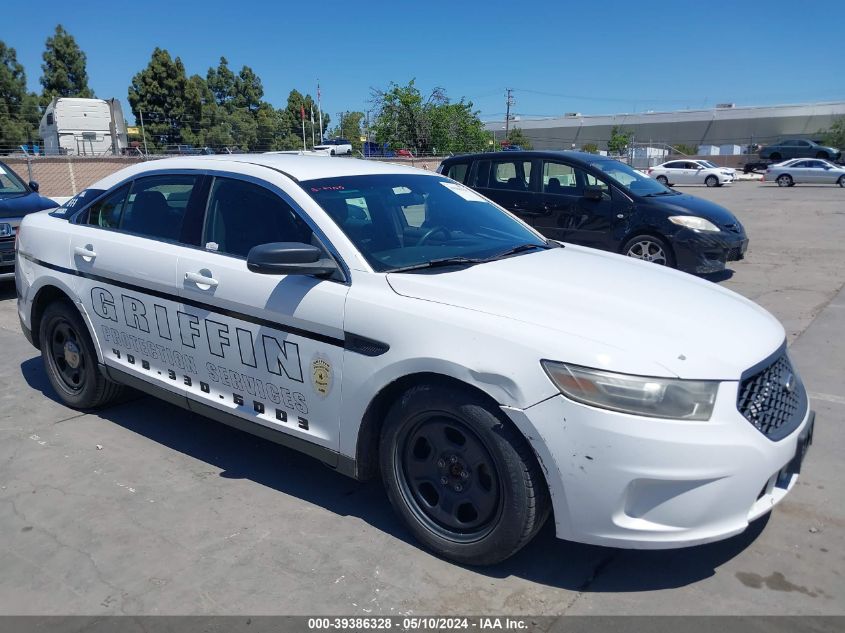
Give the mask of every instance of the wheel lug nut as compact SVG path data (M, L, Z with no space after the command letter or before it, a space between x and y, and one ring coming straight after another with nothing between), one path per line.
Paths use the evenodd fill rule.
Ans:
M453 455L452 455L449 460L451 464L453 464L457 462L457 456Z
M463 470L460 475L461 479L465 480L467 479L469 475L467 471Z
M445 460L441 458L441 459L438 460L437 465L440 468L444 468L446 465Z
M448 483L448 478L444 476L440 478L440 480L443 485L447 485Z
M463 490L463 486L459 484L455 484L454 489L456 492L460 492Z

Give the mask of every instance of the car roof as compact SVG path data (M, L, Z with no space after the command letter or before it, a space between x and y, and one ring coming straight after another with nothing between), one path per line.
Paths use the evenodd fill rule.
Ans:
M471 160L504 158L509 160L543 158L562 158L572 162L584 165L601 161L617 160L610 157L580 151L524 150L517 151L500 151L458 155L447 158L441 162L445 164L450 164L454 162L462 162Z
M427 174L433 176L437 174L421 169L386 162L351 158L337 158L319 155L255 154L224 154L226 155L184 156L159 159L139 163L118 171L93 184L90 188L107 189L129 178L141 176L146 173L164 170L196 170L239 171L239 167L249 165L263 166L282 173L298 181L335 177L386 174Z

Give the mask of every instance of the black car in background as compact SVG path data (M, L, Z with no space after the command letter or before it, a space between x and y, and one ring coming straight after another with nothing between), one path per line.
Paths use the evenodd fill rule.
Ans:
M58 206L56 202L48 198L43 197L38 194L38 183L32 182L25 184L13 170L4 163L0 161L0 280L13 278L14 274L14 249L15 235L22 218L30 213Z
M615 252L694 273L710 273L724 270L726 262L743 259L749 240L742 225L730 211L711 202L675 191L618 161L597 155L579 152L527 151L507 151L449 157L440 164L439 172L474 189L512 212L548 238Z
M823 146L810 140L800 139L787 139L775 144L769 145L760 149L759 154L760 158L764 160L770 160L776 163L786 159L799 158L813 158L824 159L835 162L841 158L842 154L840 150L832 147Z

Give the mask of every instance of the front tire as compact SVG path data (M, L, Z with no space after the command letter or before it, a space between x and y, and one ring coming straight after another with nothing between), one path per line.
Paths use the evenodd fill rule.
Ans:
M845 174L838 179L837 183L840 187L845 188Z
M642 234L644 235L637 235L628 240L622 248L621 253L630 257L647 261L660 265L671 267L675 266L674 258L672 253L666 242L662 239L652 235Z
M710 175L705 180L705 185L708 187L716 187L720 185L719 180L716 176Z
M544 479L530 446L501 412L468 389L450 385L422 384L409 389L391 408L387 415L380 443L380 467L387 494L395 510L420 542L438 555L462 564L490 565L510 557L530 541L546 520L550 507L550 500Z
M666 176L661 175L656 177L657 181L664 186L668 187L670 186L668 180Z
M776 181L779 187L790 187L794 185L794 182L792 178L789 174L783 174L777 177Z
M121 395L123 387L106 378L98 369L96 351L87 328L78 310L67 301L59 301L48 305L41 318L39 337L43 362L51 384L63 402L73 408L87 410L100 408L112 402Z

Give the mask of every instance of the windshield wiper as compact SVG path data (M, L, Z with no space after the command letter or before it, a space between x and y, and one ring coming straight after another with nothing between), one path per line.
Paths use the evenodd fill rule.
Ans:
M458 256L456 257L450 257L435 259L417 264L397 268L386 271L391 273L402 272L432 268L461 265L472 265L484 262L486 259L470 258Z
M549 241L543 244L529 243L520 244L482 260L486 262L495 260L522 252L534 249L541 249L545 250L562 247L562 245L553 241Z
M645 196L643 197L649 197L667 195L675 195L679 193L680 192L672 191L661 191L659 192L655 192L643 195Z

